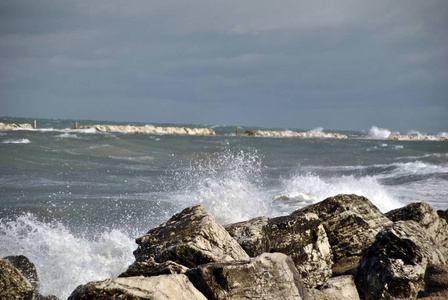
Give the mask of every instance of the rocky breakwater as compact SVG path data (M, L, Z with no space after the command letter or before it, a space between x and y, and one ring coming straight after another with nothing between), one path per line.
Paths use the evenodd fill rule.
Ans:
M33 129L33 128L31 124L23 123L25 124L8 123L4 123L0 122L0 130L10 130L27 129Z
M271 137L282 137L305 138L329 138L344 139L348 139L348 136L343 134L335 133L310 132L303 132L283 131L279 131L257 130L255 131L247 131L243 134L247 136Z
M199 205L187 208L160 226L151 230L144 236L136 240L138 247L134 254L136 261L118 277L80 285L68 299L269 299L414 299L421 296L430 299L443 299L448 293L448 257L447 238L448 226L445 220L426 203L416 203L385 214L381 213L368 199L355 195L338 195L326 199L319 203L298 210L287 216L275 218L262 217L221 227L206 209Z
M443 137L430 135L390 135L389 138L391 140L421 140L426 141L447 141L448 139L447 137Z
M86 126L81 126L77 129L94 129L100 132L112 132L133 133L156 134L184 135L216 135L215 131L210 128L199 128L177 127L159 127L147 125L145 126L119 125L84 125Z

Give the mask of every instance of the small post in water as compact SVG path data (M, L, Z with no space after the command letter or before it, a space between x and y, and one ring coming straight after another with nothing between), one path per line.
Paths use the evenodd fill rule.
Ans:
M37 129L37 120L34 120L33 124L33 128L36 129Z
M239 129L237 125L236 130L236 136L240 135L239 134Z
M76 122L74 122L74 129L78 129L78 123Z

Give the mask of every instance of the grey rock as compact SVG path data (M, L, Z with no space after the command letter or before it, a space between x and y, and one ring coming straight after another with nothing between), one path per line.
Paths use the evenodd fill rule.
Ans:
M438 213L427 203L413 203L403 207L386 213L386 216L394 222L399 221L412 220L418 223L428 234L434 241L434 242L442 245L448 248L448 225L446 220L439 217Z
M192 269L187 272L187 275L197 288L209 299L227 299L225 300L240 299L309 299L307 291L301 281L299 273L290 257L280 253L266 253L245 262L212 263L199 266L197 269Z
M225 228L230 234L240 245L246 252L250 257L254 257L270 251L270 242L269 238L270 226L270 219L266 217L259 217L248 221L236 223L224 226Z
M248 260L249 256L241 247L204 207L197 205L185 209L181 212L173 216L170 220L156 228L151 230L144 236L136 240L138 247L134 254L137 262L145 262L149 260L153 260L158 263L172 261L187 267L191 268L201 264L212 262L226 262L238 260Z
M446 264L448 260L448 249L442 246L435 244L424 229L419 224L414 221L398 221L391 226L384 229L378 234L375 241L364 253L357 269L355 280L358 290L366 300L375 299L391 299L414 298L425 289L424 277L426 268L428 264Z
M16 299L31 300L33 297L34 291L33 287L26 277L23 276L20 271L11 264L8 260L0 259L0 299Z
M117 299L136 300L151 299L166 300L170 299L177 300L196 300L194 299L202 300L206 299L192 284L184 274L176 274L174 275L163 275L151 277L132 277L109 279L102 281L91 282L85 285L78 286L73 293L69 296L68 300L95 299Z
M322 293L325 299L343 300L347 299L354 300L360 300L359 295L352 275L345 275L331 278L322 286L318 288Z
M188 268L184 266L171 261L167 261L162 263L158 263L153 260L154 259L150 259L144 262L135 262L123 273L118 276L121 277L129 277L140 276L140 275L148 277L166 274L182 274L186 272Z
M332 255L326 232L317 215L313 213L303 213L305 214L275 218L270 220L270 232L269 236L270 244L270 252L279 252L291 256L295 264L301 275L303 282L310 288L324 283L331 277Z

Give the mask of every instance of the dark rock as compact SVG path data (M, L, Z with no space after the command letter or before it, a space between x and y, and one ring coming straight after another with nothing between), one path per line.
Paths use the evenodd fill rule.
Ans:
M378 234L375 241L364 253L359 263L356 274L355 279L356 284L361 296L367 300L374 299L394 299L413 298L417 297L418 293L425 290L424 276L426 268L428 264L446 264L448 261L448 249L442 246L435 244L428 234L419 224L414 221L398 221L391 226L384 229Z
M334 265L333 263L332 272L332 276L353 275L356 271L359 261L361 257L359 256L347 256L349 257L342 258L338 260Z
M207 300L192 284L184 274L176 274L174 275L164 275L149 277L132 277L109 279L102 281L90 282L85 285L81 285L76 288L69 297L68 300L109 299L117 299L135 300L152 299L195 300Z
M225 228L230 234L240 245L246 252L250 257L254 257L270 251L270 243L269 239L270 225L270 219L266 217L259 217L248 221L236 223L229 225L224 226Z
M137 262L146 262L149 260L153 260L158 263L169 261L175 262L189 268L195 267L201 264L212 262L226 262L238 260L247 260L250 258L241 247L204 207L197 205L185 209L180 213L173 216L170 220L156 228L151 230L144 236L136 240L138 248L134 253Z
M418 223L423 229L427 231L428 235L433 238L434 242L442 245L448 248L448 225L445 219L439 217L438 213L427 203L413 203L403 207L389 212L385 215L394 222L399 221L412 220Z
M448 222L448 209L444 211L442 210L438 210L437 212L440 218L442 218L446 221Z
M123 273L118 276L121 277L132 277L141 275L147 277L161 275L166 274L182 274L186 272L188 268L184 266L171 261L167 261L162 263L157 263L152 258L147 261L143 262L135 262Z
M197 269L192 269L187 272L187 275L196 287L209 299L309 299L306 290L301 282L300 275L293 262L290 257L280 253L266 253L245 262L212 263L199 266Z
M426 292L422 293L424 299L448 299L448 265L432 264L427 266L424 278L425 284L425 291Z
M324 283L331 277L332 255L326 232L317 215L313 213L303 213L305 214L275 218L270 220L270 232L269 236L270 244L270 252L279 252L290 256L294 262L301 275L303 282L310 288Z
M31 284L32 285L34 290L37 292L39 288L39 280L38 276L37 271L34 264L25 256L23 255L19 255L15 256L10 256L3 258L9 261L12 265L20 271L23 276L25 276Z
M8 260L0 259L0 299L15 299L32 300L34 291L33 287L26 277L23 276L20 271L11 264Z

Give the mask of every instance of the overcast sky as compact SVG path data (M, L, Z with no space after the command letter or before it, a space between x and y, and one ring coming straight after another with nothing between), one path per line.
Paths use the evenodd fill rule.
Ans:
M0 116L20 116L40 118L59 118L228 125L254 125L270 127L299 128L352 129L367 130L373 125L401 131L414 130L430 133L448 132L448 0L402 1L296 1L231 0L221 1L199 0L156 1L80 0L0 0Z

